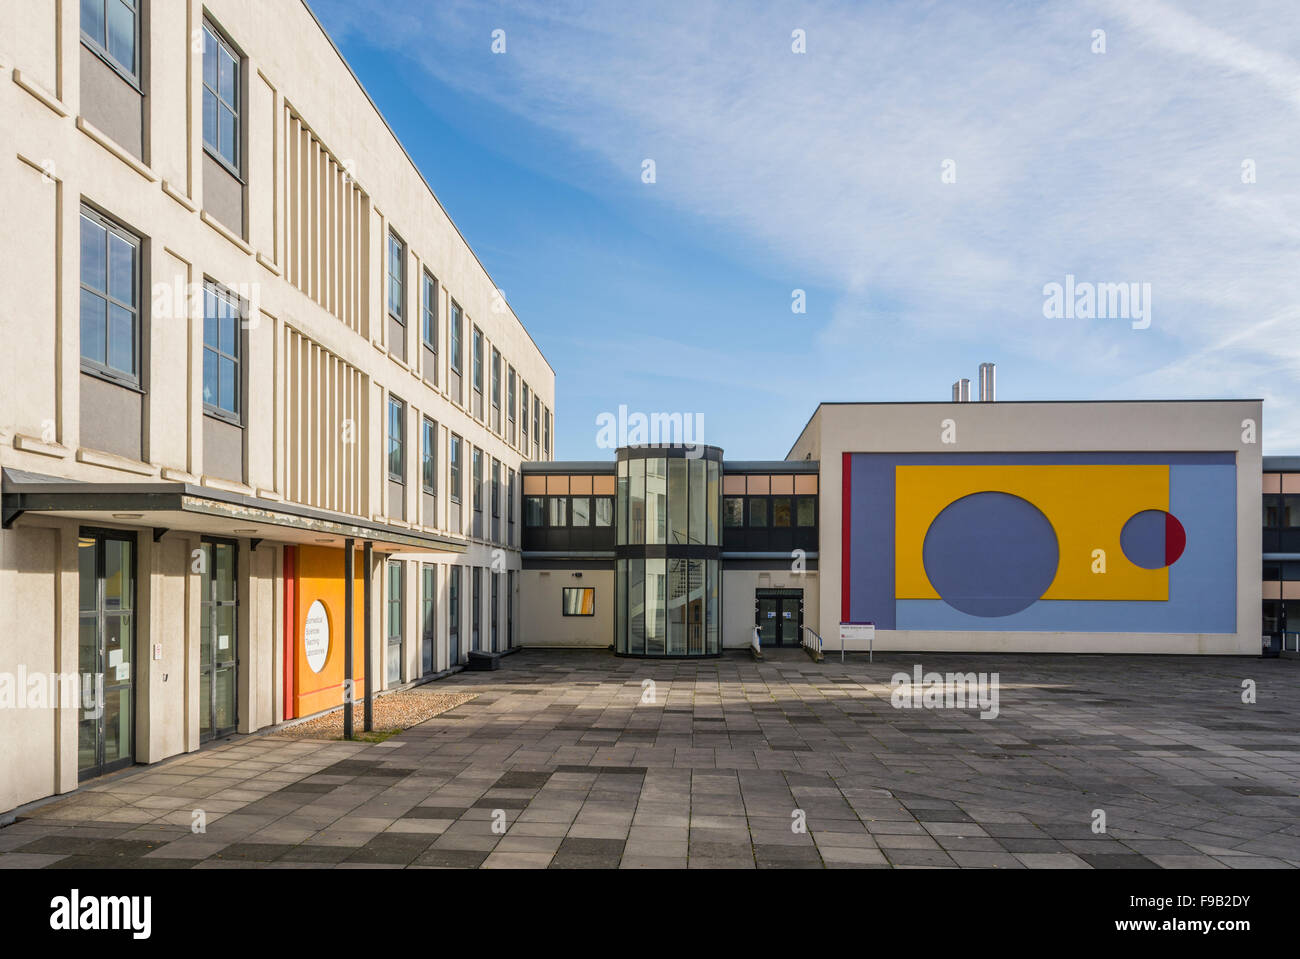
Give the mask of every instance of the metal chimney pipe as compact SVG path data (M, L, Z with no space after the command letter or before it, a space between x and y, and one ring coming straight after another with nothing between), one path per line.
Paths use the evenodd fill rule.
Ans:
M957 392L957 401L965 403L970 401L970 380L966 378L962 378L954 385Z
M995 364L990 362L980 363L979 372L979 402L995 402L996 380L996 371Z

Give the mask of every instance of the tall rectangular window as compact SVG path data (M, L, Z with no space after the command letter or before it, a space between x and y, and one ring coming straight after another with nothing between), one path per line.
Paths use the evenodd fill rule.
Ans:
M471 633L472 649L480 650L481 598L481 568L475 567L471 571L472 588L471 593Z
M240 398L242 384L241 369L241 309L238 300L226 290L210 282L204 286L203 380L203 399L205 412L238 423L241 411Z
M404 619L404 588L403 563L399 561L390 561L387 565L388 572L387 615L387 682L391 685L401 682L402 664L402 647Z
M513 367L509 367L507 373L507 395L506 400L508 441L512 446L516 444L516 406L517 402L516 375Z
M500 414L501 398L501 356L498 350L494 348L491 354L491 394L492 416L492 429L499 434L501 430Z
M134 82L139 82L138 46L139 26L138 0L81 0L81 35L84 42Z
M425 347L436 355L438 351L438 289L437 280L426 270L423 275L422 308L422 339Z
M482 507L481 493L483 478L482 450L476 447L472 450L472 504L475 512L482 512Z
M479 328L474 327L472 333L472 364L473 416L479 420L483 418L484 363L482 334Z
M516 474L514 470L507 469L506 504L508 531L508 545L515 546L515 513L514 509L515 495L515 478Z
M405 403L390 394L388 406L388 475L390 480L400 483L404 482L404 457L405 441L404 424Z
M543 445L544 459L551 460L551 414L548 408L544 412L544 440Z
M388 313L400 324L405 325L404 303L405 273L405 244L396 234L390 231L388 237Z
M461 614L461 567L453 565L449 570L448 622L449 626L449 665L457 665L460 661L460 646L459 642Z
M522 436L521 447L524 456L527 456L529 451L529 424L530 390L527 383L522 383L521 424L521 432Z
M140 298L140 240L132 234L91 210L84 208L81 213L80 242L80 317L82 365L96 372L135 384L139 382Z
M450 434L449 440L450 448L449 460L450 474L450 488L449 493L451 501L455 503L461 503L462 485L461 481L462 473L461 438L454 434Z
M491 647L494 652L499 651L498 638L499 594L499 585L500 575L495 571L489 571L490 585L490 619Z
M463 372L462 355L462 325L461 320L462 314L459 305L452 299L450 305L449 333L450 337L450 363L452 371L458 375Z
M540 419L540 401L538 395L534 393L533 399L532 416L532 428L534 447L539 449L541 440Z
M424 492L431 494L436 494L437 460L436 455L437 425L434 421L426 417L422 421L422 484Z
M237 175L240 171L240 57L233 47L206 21L203 26L204 55L203 64L203 139L205 148ZM122 0L107 0L112 5Z

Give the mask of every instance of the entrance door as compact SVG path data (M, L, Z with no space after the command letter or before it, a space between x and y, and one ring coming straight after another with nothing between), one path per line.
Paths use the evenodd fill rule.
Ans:
M238 544L232 541L206 540L202 545L200 663L200 743L234 733L237 727L238 613Z
M435 671L436 605L435 599L436 567L426 564L421 567L422 579L422 616L421 663L422 675L429 675Z
M791 589L756 590L756 624L759 628L761 645L765 647L792 647L801 645L801 635L803 600L802 590Z
M89 779L129 765L133 763L134 705L134 684L135 534L116 531L82 529L79 538L79 666L84 696L79 721L79 779Z

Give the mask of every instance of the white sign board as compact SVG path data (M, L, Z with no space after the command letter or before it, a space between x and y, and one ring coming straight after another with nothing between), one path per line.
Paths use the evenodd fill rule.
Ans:
M304 625L304 649L309 667L317 674L322 670L327 658L330 642L329 619L325 608L320 600L315 600L309 608Z
M873 623L853 623L841 622L839 627L841 644L842 648L848 650L868 650L874 638L875 627Z

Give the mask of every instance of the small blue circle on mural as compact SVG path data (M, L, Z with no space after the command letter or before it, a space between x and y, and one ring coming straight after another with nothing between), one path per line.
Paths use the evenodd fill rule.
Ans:
M928 528L923 545L923 564L930 582L944 602L963 613L983 617L1008 616L1028 608L1044 594L1054 580L1059 562L1059 546L1056 533L1047 517L1029 501L1009 493L988 491L968 495L951 503L939 513Z

